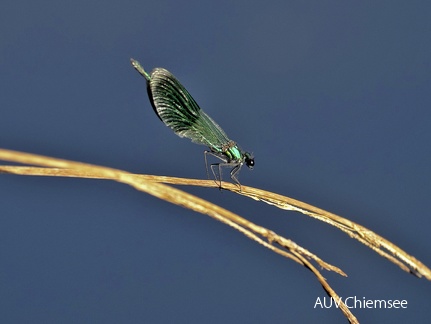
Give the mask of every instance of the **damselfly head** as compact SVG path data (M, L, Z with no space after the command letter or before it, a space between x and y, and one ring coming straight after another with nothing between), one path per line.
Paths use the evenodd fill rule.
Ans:
M253 169L254 165L254 158L251 154L246 152L244 155L245 159L245 164L251 169Z

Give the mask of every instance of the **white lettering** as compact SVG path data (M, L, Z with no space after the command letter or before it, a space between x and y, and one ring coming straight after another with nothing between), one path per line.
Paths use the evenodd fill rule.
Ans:
M315 309L317 305L320 305L320 308L323 308L322 301L321 303L320 297L318 297L314 305L314 307Z
M342 303L342 297L340 297L339 296L338 301L335 301L334 299L334 303L337 309L338 308L339 308L340 303ZM332 296L331 299L333 299Z
M364 297L361 299L356 296L351 296L344 299L344 303L348 308L383 309L389 309L393 308L398 309L402 308L404 309L408 307L408 300L396 300L388 299L390 300L380 299L367 299ZM341 303L343 303L343 297L338 297L337 299L325 297L322 298L318 297L315 302L314 308L320 307L321 308L331 308L335 305L336 308L339 308Z
M378 308L382 308L382 303L384 304L383 308L387 308L387 303L391 306L392 300L390 300L387 302L385 300L374 300L374 308L377 308L377 304L379 305ZM391 308L391 307L392 306L388 307ZM370 308L372 308L371 306Z
M324 297L324 307L327 308L331 308L332 306L332 298L329 298L330 302L328 306L326 303L326 297Z
M345 302L345 305L349 308L354 308L354 306L350 306L348 303L348 302L350 299L354 299L354 297L347 297L344 302Z

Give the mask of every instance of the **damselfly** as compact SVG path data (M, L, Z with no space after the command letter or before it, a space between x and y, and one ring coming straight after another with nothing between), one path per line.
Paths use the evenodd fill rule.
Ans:
M232 180L240 186L237 176L244 163L251 169L254 167L254 158L250 153L242 151L234 141L230 140L221 127L200 108L193 98L180 82L168 71L162 68L155 68L150 74L145 71L138 61L131 59L131 65L147 80L147 90L150 101L155 112L164 124L172 129L178 136L189 138L195 143L208 146L210 150L204 152L205 162L208 176L208 171L207 154L211 155L223 161L222 163L213 163L210 167L215 179L218 179L214 168L217 168L221 188L221 167L232 167L230 174Z

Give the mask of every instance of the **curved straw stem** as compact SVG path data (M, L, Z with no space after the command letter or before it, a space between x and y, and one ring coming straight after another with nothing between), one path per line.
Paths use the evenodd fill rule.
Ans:
M210 187L220 187L214 181L187 179L169 177L133 174L115 169L20 152L0 149L0 160L41 166L45 168L14 166L0 166L0 173L24 175L73 177L112 180L126 184L159 198L212 217L234 228L246 236L276 253L286 257L306 267L311 270L327 293L336 300L341 300L319 272L307 259L311 259L323 268L333 271L345 276L344 272L338 268L325 262L315 255L291 241L277 234L273 231L253 223L242 217L202 199L161 183L167 183L181 185L190 185ZM334 226L372 249L404 270L414 274L419 277L423 276L431 281L431 270L419 261L392 243L368 229L358 224L339 216L297 200L270 192L245 186L239 187L233 184L222 182L222 188L283 209L299 212ZM357 320L344 303L340 302L340 309L351 323L357 323Z

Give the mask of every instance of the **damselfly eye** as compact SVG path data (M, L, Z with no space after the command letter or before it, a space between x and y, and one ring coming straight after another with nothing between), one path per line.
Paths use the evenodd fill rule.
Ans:
M253 169L255 163L254 162L254 158L248 155L247 155L245 159L245 162L247 166L251 169Z

